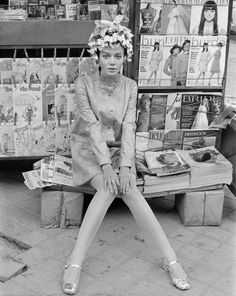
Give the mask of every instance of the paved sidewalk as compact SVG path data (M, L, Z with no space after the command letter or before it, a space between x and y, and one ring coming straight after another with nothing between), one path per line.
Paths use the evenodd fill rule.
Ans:
M78 295L85 296L176 296L180 295L197 296L231 296L236 295L236 251L236 198L227 194L224 205L224 212L221 227L184 227L179 218L173 206L173 200L165 198L148 200L154 212L167 234L170 241L189 276L193 288L183 292L172 286L169 275L160 268L160 255L159 250L154 248L149 240L139 229L129 211L121 201L116 200L109 210L99 231L88 252L83 268ZM6 165L0 167L0 232L32 247L28 250L22 251L0 247L1 257L7 256L20 260L28 265L28 270L4 283L0 283L0 296L47 296L52 295L59 296L64 295L61 289L61 279L64 265L72 249L79 229L46 229L40 228L40 190L30 191L24 185L21 171L32 168L23 168L16 163L15 167Z

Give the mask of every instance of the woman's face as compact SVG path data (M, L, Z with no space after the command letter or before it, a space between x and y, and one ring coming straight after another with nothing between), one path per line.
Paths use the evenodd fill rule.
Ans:
M185 52L188 52L190 49L190 43L186 43L183 48L184 53Z
M120 45L118 45L114 47L105 47L100 51L99 60L99 65L101 68L101 72L103 75L110 76L114 76L118 74L121 70L125 58L124 55L124 48Z
M216 11L215 11L213 7L209 7L205 8L204 12L204 16L205 20L209 22L213 21L213 20L215 16Z
M180 50L179 48L175 48L173 51L173 55L176 56L179 54Z

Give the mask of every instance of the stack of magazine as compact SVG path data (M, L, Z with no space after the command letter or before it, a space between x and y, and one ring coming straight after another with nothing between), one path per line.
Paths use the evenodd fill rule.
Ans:
M24 182L27 187L32 190L33 189L47 187L52 186L57 184L61 185L74 186L72 176L72 159L70 158L59 155L56 154L45 158L39 161L34 164L34 170L29 171L27 172L23 172L23 176L25 180Z

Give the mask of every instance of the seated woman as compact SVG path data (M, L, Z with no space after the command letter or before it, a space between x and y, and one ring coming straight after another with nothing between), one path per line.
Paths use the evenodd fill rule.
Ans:
M135 82L121 74L122 65L126 60L130 62L133 51L132 44L132 35L129 29L120 25L118 16L113 23L105 21L96 21L96 27L89 40L90 52L93 58L98 62L99 70L95 75L82 77L76 81L77 104L77 114L71 134L71 147L72 151L74 184L79 185L88 183L95 189L96 193L90 203L83 220L74 249L67 263L63 278L63 291L68 294L77 294L82 265L88 248L98 230L109 207L118 194L128 206L137 222L144 231L149 234L156 246L161 250L163 257L163 268L170 273L173 284L178 288L184 290L191 288L186 279L186 275L181 266L178 262L174 251L170 245L163 230L145 199L136 186L135 164L134 160L135 144L135 131L137 86Z

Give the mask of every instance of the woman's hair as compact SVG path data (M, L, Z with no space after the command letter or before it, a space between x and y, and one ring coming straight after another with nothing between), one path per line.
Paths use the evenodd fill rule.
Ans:
M218 17L217 6L216 2L212 0L209 0L205 2L202 9L200 21L198 31L198 35L203 35L204 26L205 22L205 18L204 14L205 10L207 10L211 9L215 11L215 15L213 19L213 35L218 35Z
M190 40L186 39L183 43L182 46L182 50L183 50L186 44L190 44Z
M206 42L204 42L202 52L206 51L207 53L208 49L208 43ZM207 48L204 47L207 46Z
M157 50L156 49L156 44L158 47L157 51L159 51L160 47L158 46L160 45L159 42L155 42L154 44L154 48L153 51Z
M93 33L90 36L88 44L90 48L88 51L90 52L92 58L96 60L98 59L98 55L100 54L100 50L104 47L112 46L119 44L125 49L125 54L127 58L127 61L131 61L131 59L133 52L132 38L133 36L130 29L119 24L123 18L123 15L118 15L113 22L105 20L99 20L95 21L96 26Z
M177 45L179 44L174 44L172 48L170 50L170 54L172 55L175 49L178 48L180 53L182 49L181 46Z

